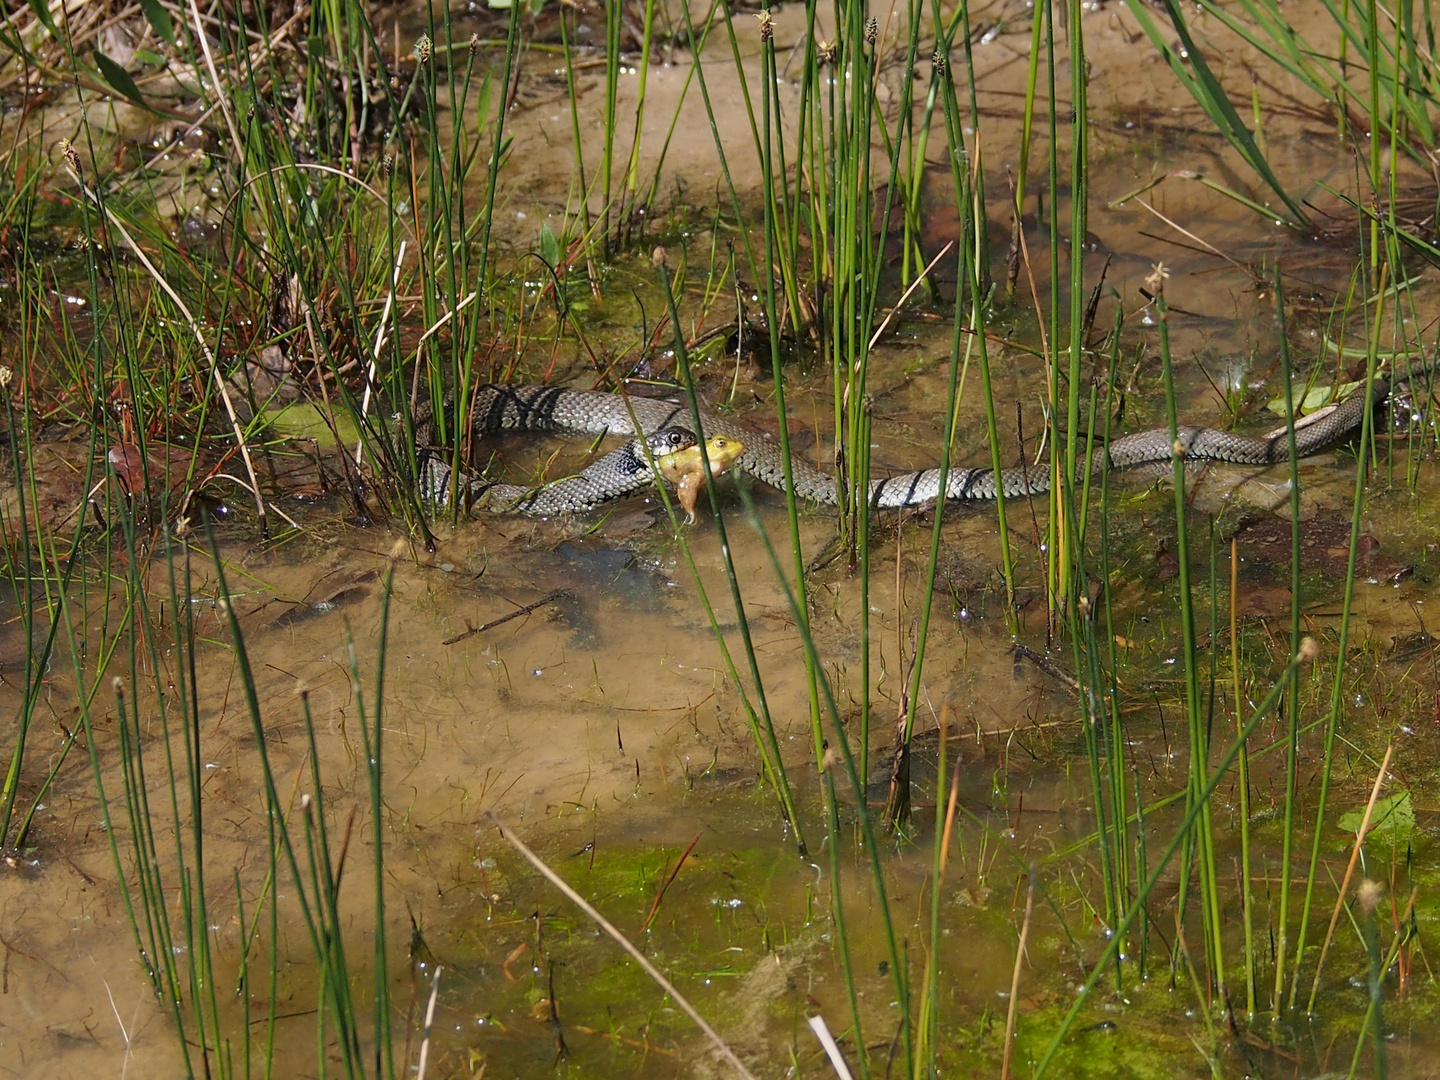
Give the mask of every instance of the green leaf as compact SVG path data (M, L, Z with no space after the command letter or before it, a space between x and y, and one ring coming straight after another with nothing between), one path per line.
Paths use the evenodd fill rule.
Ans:
M1376 802L1370 820L1370 832L1386 834L1394 843L1403 840L1413 832L1415 824L1415 813L1409 790L1403 790L1394 795ZM1348 812L1339 818L1338 827L1345 832L1358 833L1365 812L1361 809Z
M29 5L34 12L36 16L52 37L58 39L60 35L55 24L47 3L43 0L29 0Z
M168 13L159 0L138 0L149 24L162 39L172 46L176 45L177 41L173 25Z
M540 234L540 254L543 260L553 269L558 266L561 256L561 249L557 239L547 223L543 223Z
M334 413L339 440L337 444L337 431L332 431L325 415L315 405L305 402L298 402L284 407L263 412L262 417L275 433L286 438L305 440L313 439L321 448L331 448L341 445L352 446L359 438L358 428L348 414L338 411Z
M490 102L492 91L492 80L488 71L483 78L476 105L477 125L477 132L483 132L490 121Z
M134 53L135 58L144 64L152 66L163 66L166 62L165 57L148 49L142 48L137 48Z
M93 56L103 78L109 86L140 107L150 109L138 87L129 73L117 63L97 49Z
M1294 405L1297 418L1317 411L1333 403L1341 402L1363 387L1363 382L1353 381L1334 386L1326 384L1311 387L1306 391L1306 384L1297 384L1294 393ZM1267 408L1278 416L1285 417L1285 398L1277 398L1267 402Z

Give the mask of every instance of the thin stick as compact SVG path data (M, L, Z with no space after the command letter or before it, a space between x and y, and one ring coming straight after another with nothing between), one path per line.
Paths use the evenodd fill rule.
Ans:
M656 895L641 931L648 931L655 919L666 892L677 876L681 868L701 839L701 835L697 834L684 851Z
M1019 938L1008 1006L1001 1080L1008 1080L1013 1050L1015 1029L1017 1018L1018 994L1028 934L1032 919L1035 892L1034 871L1032 866L1029 876L1026 907Z
M199 10L194 0L190 0L189 4L197 38L200 44L218 101L233 143L234 151L239 157L238 163L243 175L245 151L239 135L224 86L220 80L208 39L205 34Z
M493 811L487 815L503 837L537 870L626 951L699 1027L719 1052L745 1080L756 1080L750 1072L695 1008L678 991L638 948L623 935L578 893L536 855L505 826Z
M840 1080L853 1080L852 1074L835 1040L829 1030L822 1016L816 1015L808 1018L808 1023L815 1035Z
M255 498L262 536L267 535L267 514L258 479L242 427L224 380L221 376L216 356L209 346L194 316L175 290L147 257L116 215L85 185L73 163L67 162L67 170L83 192L104 214L155 281L170 298L184 317L204 355L232 426L233 434L249 475L251 491Z
M1255 273L1251 268L1239 262L1202 238L1181 226L1176 222L1159 211L1143 199L1137 198L1134 201L1160 220L1175 230L1216 256L1226 261L1249 276L1255 278Z
M940 869L942 874L948 862L948 857L957 809L960 766L958 755L954 768L943 833L940 861ZM942 729L942 739L945 733Z
M414 359L414 377L412 381L409 403L412 414L417 404L421 356L424 344L431 336L439 330L454 316L463 310L478 297L478 291L472 291L454 308L444 314L429 328L421 335L417 342Z
M1387 750L1376 777L1356 838L1345 874L1340 886L1336 902L1318 960L1308 1007L1312 1012L1324 964L1345 900L1349 885L1357 865L1362 846L1370 825L1371 818L1393 754L1394 747L1392 743L1387 746Z
M875 331L868 344L868 349L873 349L894 316L902 309L909 297L925 279L934 267L954 246L954 241L949 241L916 278L905 291Z
M442 641L442 645L450 645L498 626L515 619L527 615L546 604L570 595L567 590L556 590L542 598L505 615L477 626L468 626L466 631Z

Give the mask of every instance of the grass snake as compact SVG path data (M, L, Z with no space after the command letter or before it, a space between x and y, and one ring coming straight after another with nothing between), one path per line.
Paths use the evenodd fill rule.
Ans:
M531 384L482 384L475 393L469 427L474 437L511 432L537 432L632 437L631 441L576 476L532 488L495 484L462 472L458 489L467 503L492 510L543 516L588 509L632 492L653 478L633 437L660 435L664 446L675 446L676 432L688 433L693 426L689 402ZM1173 445L1168 429L1153 429L1116 438L1096 452L1096 470L1168 463L1176 451L1186 459L1268 467L1289 460L1285 428L1256 437L1208 427L1181 426ZM950 468L945 489L948 500L983 501L1048 492L1052 482L1048 464L994 470L990 468ZM701 419L705 437L726 436L744 442L744 451L735 467L769 486L784 489L784 467L779 445L754 429L701 405ZM1304 458L1338 441L1359 427L1365 414L1365 393L1358 389L1347 398L1296 423L1297 455ZM928 504L940 495L940 469L929 469L871 480L869 504L877 508L898 508ZM451 489L451 471L432 447L434 423L427 406L417 414L415 426L423 489L437 504L445 502ZM822 504L837 504L839 495L836 477L794 457L792 471L797 496ZM1377 406L1391 395L1389 378L1376 377L1372 399Z

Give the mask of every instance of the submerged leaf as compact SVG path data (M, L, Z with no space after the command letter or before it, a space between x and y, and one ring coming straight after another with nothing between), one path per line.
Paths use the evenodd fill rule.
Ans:
M541 258L549 265L552 270L558 266L561 256L560 244L548 224L542 224L539 240Z
M332 430L325 415L312 403L300 402L282 408L263 412L263 417L273 431L283 437L295 439L313 439L319 446L328 448L337 446L337 433L341 443L352 445L359 437L358 429L348 414L337 412L334 418L337 430Z
M1402 790L1396 794L1376 802L1370 819L1370 832L1375 833L1384 833L1394 842L1409 836L1415 825L1415 813L1409 790ZM1354 833L1358 832L1364 817L1364 808L1343 814L1337 825L1344 831Z
M1294 406L1297 417L1307 415L1327 406L1345 400L1364 385L1359 381L1351 381L1335 386L1329 384L1313 386L1307 391L1304 383L1296 386L1294 399ZM1267 409L1281 417L1285 415L1285 399L1281 397L1267 402Z

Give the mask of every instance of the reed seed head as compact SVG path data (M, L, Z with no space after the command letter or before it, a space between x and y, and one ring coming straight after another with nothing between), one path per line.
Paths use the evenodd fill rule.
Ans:
M878 39L878 32L879 28L878 19L872 16L866 20L864 34L865 43L873 47Z
M1303 638L1299 646L1298 655L1301 660L1308 662L1312 662L1317 659L1320 653L1320 649L1318 644L1314 638L1308 636Z
M13 369L6 365L0 365L0 390L8 389L13 377Z
M770 41L773 37L773 17L771 12L767 9L754 14L759 24L760 37L762 42Z
M932 68L936 77L943 78L947 75L948 67L948 61L946 56L938 47L932 52Z
M1164 284L1170 275L1169 271L1162 262L1157 262L1152 268L1144 283L1147 290L1152 296L1162 296L1164 291Z
M1379 904L1382 892L1381 883L1367 878L1357 888L1357 900L1362 911L1367 916L1373 916Z
M428 35L422 35L415 44L413 52L417 60L420 65L425 65L429 63L433 54L433 43Z
M820 67L826 67L834 64L836 56L836 46L834 42L822 40L817 43L817 62Z
M81 164L78 152L70 140L62 138L57 144L57 148L69 169L74 173L77 178L81 175Z
M657 268L662 268L666 267L668 258L666 250L663 246L656 246L652 252L652 261Z
M469 53L472 57L477 53L480 46L480 39L478 33L472 33L468 45Z

